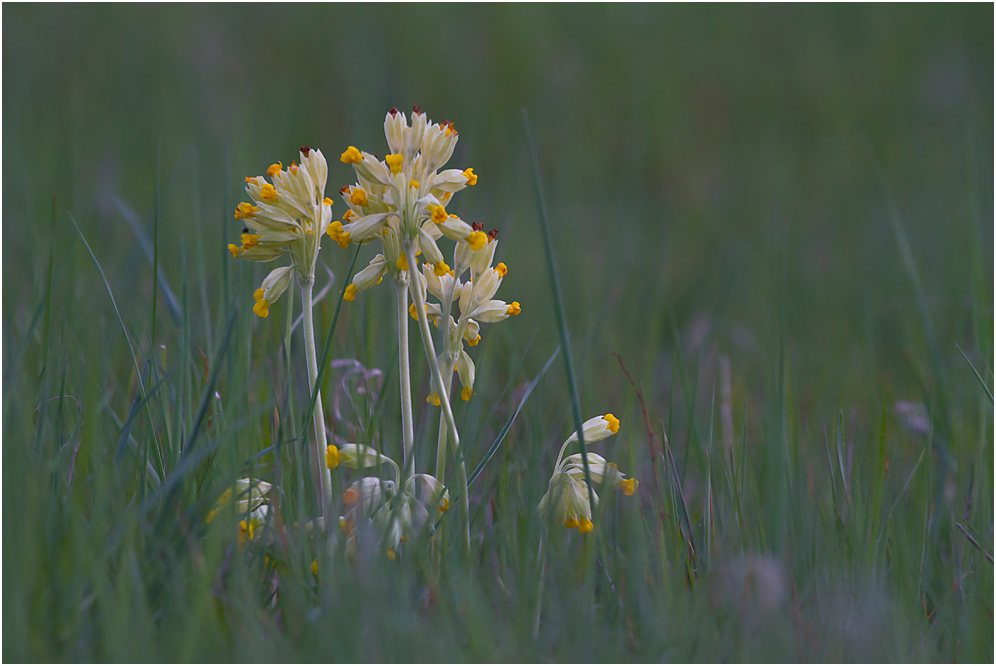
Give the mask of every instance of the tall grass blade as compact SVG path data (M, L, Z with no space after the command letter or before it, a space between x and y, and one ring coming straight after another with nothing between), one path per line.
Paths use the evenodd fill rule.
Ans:
M507 421L495 440L491 445L481 461L473 471L468 479L468 486L474 482L494 455L509 431L515 420L521 411L533 390L544 375L560 351L559 346L548 360L536 377L530 383L526 389L516 409Z
M561 344L564 354L565 369L568 382L579 446L582 457L586 486L592 515L596 514L593 489L587 455L587 446L584 439L583 428L583 418L571 351L561 291L557 274L538 160L527 111L523 108L522 113L528 147L531 159L538 208L544 245L547 268L552 291Z
M968 363L983 389L990 400L991 404L993 404L994 397L992 392L979 372L966 354L956 342L955 345Z

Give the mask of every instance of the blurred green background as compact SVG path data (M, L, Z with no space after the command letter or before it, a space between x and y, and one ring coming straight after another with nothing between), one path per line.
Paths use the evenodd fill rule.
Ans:
M991 5L844 6L460 5L257 6L7 5L4 14L3 278L5 659L422 659L405 652L320 652L317 642L299 642L293 657L238 646L238 630L219 643L173 642L185 602L151 593L157 582L182 580L186 560L163 573L136 573L145 611L116 619L157 633L149 653L125 640L115 653L113 629L92 615L93 574L114 559L108 594L126 606L116 555L83 553L107 527L129 511L131 490L73 489L66 455L45 459L39 441L72 441L73 422L39 426L36 409L45 395L85 395L81 477L99 480L114 453L122 419L135 396L135 372L101 279L66 214L70 211L93 247L143 361L162 345L200 367L217 347L229 308L239 303L233 371L218 384L230 420L257 383L277 372L284 310L263 323L249 318L252 291L265 272L232 259L225 248L240 232L231 212L242 196L242 178L295 158L300 144L320 148L329 157L329 193L353 179L337 156L349 145L384 154L383 113L417 104L435 120L450 119L461 133L453 166L474 168L481 181L458 197L450 211L500 231L499 256L511 269L499 296L522 303L523 315L501 326L480 352L484 399L496 399L535 330L517 386L536 373L558 343L521 110L527 109L537 145L585 414L620 413L628 437L618 462L652 486L641 413L610 349L620 353L644 390L653 425L664 421L702 537L702 499L724 471L707 449L714 424L716 442L744 439L754 472L748 491L761 535L716 538L716 560L766 551L818 599L821 586L853 590L859 580L891 614L881 629L896 639L879 651L835 652L831 646L853 643L814 618L814 639L787 610L772 642L725 638L745 629L702 593L641 600L646 632L693 607L701 636L676 649L624 638L641 629L597 614L577 621L577 642L565 646L550 636L527 648L499 608L473 606L467 617L504 627L515 648L444 637L420 654L427 659L791 659L992 660L992 567L953 524L967 520L992 552L992 409L956 342L992 385L993 333L993 9ZM829 516L802 528L835 481L827 460L840 412L853 491L886 478L885 503L865 511L876 516L902 497L895 526L915 545L897 582L882 574L885 546L865 561L849 551L872 528ZM544 489L551 451L570 430L569 402L559 361L543 381L527 424L513 430L497 483L522 483L512 514L526 516ZM391 295L382 288L345 307L332 354L386 370L392 364ZM160 289L156 340L149 342L153 273L127 215L152 237L158 192L159 269L174 294L188 293L191 349L175 352L185 326L171 319ZM894 408L899 400L925 404L934 420L936 436L918 435ZM827 539L824 553L804 566L789 553L804 540ZM246 456L270 444L263 427L235 439ZM351 255L327 241L322 257L339 277ZM874 477L881 431L887 432L889 477ZM52 256L51 334L41 326ZM93 522L87 538L69 529L82 507ZM618 628L618 643L589 645L601 635L589 626ZM331 295L320 307L318 330L325 331L335 303ZM516 457L533 462L532 472L508 472ZM417 418L427 377L417 368ZM49 580L43 563L59 563L63 578ZM463 412L476 431L481 405ZM658 511L642 494L644 520ZM511 560L527 568L525 544ZM424 641L414 629L398 645ZM719 370L729 363L728 398Z

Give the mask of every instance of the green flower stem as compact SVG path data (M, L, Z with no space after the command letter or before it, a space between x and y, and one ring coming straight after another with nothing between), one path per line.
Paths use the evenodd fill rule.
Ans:
M402 282L396 282L399 353L399 369L403 435L401 463L409 470L409 474L414 473L414 456L413 452L414 440L413 411L411 390L408 321L408 296L407 285Z
M452 435L452 448L458 460L457 477L458 490L460 495L461 545L465 556L469 558L470 550L469 521L469 506L466 469L461 450L459 437L449 398L449 392L443 378L439 367L426 312L424 296L414 283L415 277L410 286L416 310L424 347L432 375L437 388L443 413ZM418 266L411 241L405 240L404 249L409 267Z
M316 437L315 445L312 449L312 470L315 480L316 493L322 513L325 527L332 524L330 516L331 504L331 472L324 463L325 448L327 444L323 405L320 391L316 386L318 371L317 357L314 334L313 309L313 290L314 282L313 278L301 280L303 318L306 358L309 375L309 393L315 390L313 419Z
M447 443L445 414L441 411L439 427L437 447L436 470L435 474L436 478L441 480L445 478L446 464L446 449ZM442 319L444 323L442 330L442 345L445 351L447 342L450 338L450 317L457 279L453 278L442 305ZM450 395L452 384L452 374L448 374L449 380L446 386L446 395ZM448 357L446 362L453 360Z

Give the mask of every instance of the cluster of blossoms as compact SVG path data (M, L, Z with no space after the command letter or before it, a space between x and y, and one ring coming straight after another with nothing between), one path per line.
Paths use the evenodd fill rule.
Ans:
M240 245L230 244L228 248L234 257L266 263L287 254L291 261L290 265L277 268L268 274L254 294L256 303L252 311L260 317L267 317L270 305L276 301L288 287L293 273L305 280L313 277L322 234L326 233L332 218L332 200L324 196L327 174L327 163L321 151L304 146L300 150L300 165L295 161L285 169L280 161L268 167L266 174L272 183L263 176L246 176L246 191L253 202L240 202L235 212L236 219L242 220L244 225Z
M593 486L590 500L585 477L583 456L579 453L564 458L564 454L570 444L578 441L578 435L576 431L564 443L560 451L547 492L539 503L540 512L555 522L577 530L582 534L590 532L593 528L591 509L593 505L597 507L599 498ZM627 496L633 495L639 483L634 478L626 479L615 465L596 453L588 452L587 459L592 485L606 484L618 487ZM619 428L619 421L610 413L587 420L582 426L585 444L595 443L616 434Z
M343 494L344 513L339 520L340 529L347 537L347 543L351 552L355 552L358 528L371 527L380 537L380 545L392 560L395 550L400 543L416 536L423 529L434 523L450 506L449 493L438 479L428 474L412 474L402 485L399 466L390 458L367 446L356 444L346 444L340 448L329 444L326 454L326 463L330 469L342 466L353 469L369 468L379 464L388 464L394 471L394 480L370 476L364 477L352 483Z
M354 553L361 533L376 533L379 545L391 559L400 543L432 529L451 503L444 482L448 451L457 459L456 482L464 553L470 550L467 474L451 403L454 372L460 383L462 400L472 399L477 370L468 350L482 340L481 327L520 314L521 304L495 298L510 268L503 262L495 263L499 231L485 231L482 223L469 223L447 211L455 194L479 181L473 169L445 169L460 138L452 122L434 123L416 106L409 119L395 108L385 115L384 129L390 153L383 159L349 145L339 160L353 167L356 182L339 190L346 207L341 220L332 221L332 200L325 196L328 166L322 152L305 146L287 169L280 161L267 168L265 176L247 176L245 188L251 201L239 203L234 216L245 225L239 243L227 246L233 257L264 263L286 256L290 262L269 272L255 292L253 312L262 319L295 278L301 289L304 340L311 388L318 385L312 292L321 240L326 234L342 248L379 240L379 251L343 290L342 299L348 302L389 276L396 290L402 427L401 464L363 444L329 445L320 393L314 396L314 446L310 447L312 471L323 516L312 523L328 528L331 518L331 470L340 466L359 470L387 464L394 473L388 478L365 476L352 483L342 496L343 511L338 523ZM563 456L568 446L579 439L576 432L562 447L540 510L557 522L586 534L593 529L591 508L599 499L586 480L586 467L594 484L612 484L631 496L638 485L597 454ZM407 317L416 319L431 373L428 403L441 408L435 475L414 472L414 433ZM250 478L237 481L240 544L254 539L268 517L270 485ZM584 441L593 443L617 433L620 422L608 413L583 423ZM229 489L208 517L208 523L233 499ZM444 256L439 244L444 236L455 244L451 256ZM434 343L430 323L438 330L439 344Z

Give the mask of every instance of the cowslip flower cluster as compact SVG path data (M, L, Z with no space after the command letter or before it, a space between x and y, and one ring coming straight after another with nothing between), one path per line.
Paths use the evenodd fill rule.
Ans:
M357 273L346 292L345 300L353 301L358 293L380 283L386 273L400 283L406 280L409 266L403 243L412 242L416 255L424 254L438 276L450 271L436 242L444 236L479 251L487 242L487 235L459 218L446 212L446 207L455 193L478 182L472 168L439 170L451 157L459 136L452 123L434 123L416 106L409 124L404 113L393 108L385 117L384 128L390 152L383 161L374 155L351 146L341 154L341 162L352 165L357 178L356 184L341 188L340 193L348 208L341 221L331 222L326 233L343 247L377 238L381 241L382 252L374 257L366 268Z
M459 243L454 250L454 268L446 274L437 275L430 264L423 264L418 287L438 299L439 303L426 303L426 313L439 329L441 318L444 323L444 348L437 360L441 369L456 372L461 383L461 397L464 401L471 399L476 373L474 363L464 346L476 346L481 340L480 325L498 322L521 313L521 305L516 301L509 303L494 298L509 270L503 262L491 267L498 243L496 230L492 230L485 245L479 250L471 250ZM439 407L438 387L434 387L426 401ZM450 313L454 299L458 304L459 316L455 319ZM411 316L417 320L418 314L413 304L410 310ZM461 278L468 270L470 275L465 283Z
M431 524L450 508L449 495L440 481L430 474L413 474L401 485L399 467L393 460L372 448L357 444L347 444L341 447L328 446L326 463L331 469L341 465L353 469L361 469L384 463L389 464L394 472L395 480L369 476L361 478L350 485L342 495L346 511L340 518L340 529L347 535L349 547L354 550L358 524L373 527L380 536L381 545L392 560L400 542L406 541Z
M593 529L591 510L593 504L597 507L599 498L594 486L590 502L585 477L583 456L579 453L564 458L564 453L570 444L579 441L576 431L564 443L560 451L547 492L538 505L543 515L568 528L576 528L584 535ZM596 453L589 452L586 457L593 486L604 484L618 487L627 496L634 495L639 483L635 478L626 479L615 465ZM619 421L611 413L584 421L582 430L586 444L595 443L616 434L619 428Z
M292 275L296 273L301 281L313 280L321 237L326 231L331 221L332 200L324 196L327 174L327 163L320 150L304 146L300 148L300 164L293 162L285 169L280 161L267 168L266 176L250 176L245 179L245 189L252 201L239 203L234 218L241 220L244 226L239 245L231 244L227 247L234 257L267 263L286 254L291 260L290 265L274 269L268 274L254 294L254 314L264 318L268 316L269 308L289 286Z

